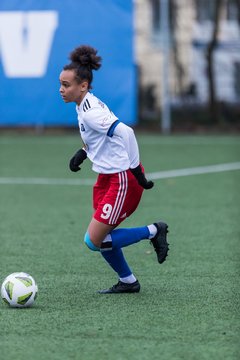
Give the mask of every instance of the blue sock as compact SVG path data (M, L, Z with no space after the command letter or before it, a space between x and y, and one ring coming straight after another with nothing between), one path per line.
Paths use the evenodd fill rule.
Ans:
M104 258L116 273L118 274L119 278L123 278L128 276L132 274L132 272L127 263L124 257L122 250L120 248L118 249L109 250L105 251L101 252L101 253Z
M124 228L113 230L104 240L101 246L101 249L112 249L125 247L138 242L144 239L148 239L150 234L149 230L147 226L143 226L145 227L129 228Z

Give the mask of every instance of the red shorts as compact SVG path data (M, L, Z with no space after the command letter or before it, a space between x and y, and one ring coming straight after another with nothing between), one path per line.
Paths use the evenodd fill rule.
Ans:
M129 169L120 173L108 174L99 174L93 189L93 206L95 211L94 218L100 222L111 225L119 225L123 220L134 212L140 201L143 192L143 188L138 183L136 179Z

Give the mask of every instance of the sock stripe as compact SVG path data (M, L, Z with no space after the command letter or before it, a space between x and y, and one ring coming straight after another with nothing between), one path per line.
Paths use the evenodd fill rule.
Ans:
M102 242L101 247L101 252L103 249L103 251L108 249L108 250L112 249L112 241L105 241L107 242Z

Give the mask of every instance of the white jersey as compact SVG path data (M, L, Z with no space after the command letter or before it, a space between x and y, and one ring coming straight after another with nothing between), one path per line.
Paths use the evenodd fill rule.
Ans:
M118 119L109 109L105 104L92 94L88 92L79 106L76 106L76 110L78 115L78 120L81 137L84 143L86 152L88 157L92 163L92 170L99 173L107 174L120 172L139 165L139 153L137 144L133 130L125 124L121 123Z

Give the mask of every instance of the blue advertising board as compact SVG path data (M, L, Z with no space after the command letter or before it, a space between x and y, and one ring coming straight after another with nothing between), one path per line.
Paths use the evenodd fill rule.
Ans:
M47 0L1 0L0 6L0 126L72 126L76 124L75 104L64 104L59 94L59 75L64 65L69 63L68 54L76 47L83 44L94 46L103 60L101 70L94 72L93 93L108 105L120 120L132 126L136 123L136 76L133 49L133 0Z

